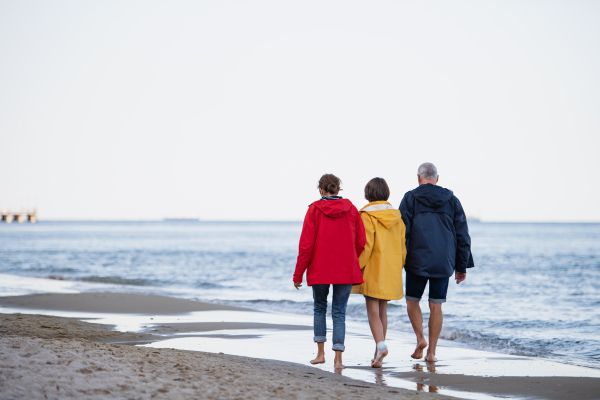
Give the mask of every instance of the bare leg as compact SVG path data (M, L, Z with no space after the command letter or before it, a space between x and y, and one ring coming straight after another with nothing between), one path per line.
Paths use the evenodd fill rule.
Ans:
M387 307L387 301L383 300L366 298L366 302L367 312L371 331L376 344L385 341L387 326L387 317L386 313ZM372 366L381 367L382 361L377 361L376 363L377 353L377 348L375 348L375 352L372 361ZM385 355L387 355L387 350Z
M342 364L342 351L335 350L334 366L334 370L335 368L337 370L342 369L346 367Z
M429 302L430 312L430 316L428 325L429 329L429 346L427 350L427 354L424 361L431 362L437 361L436 356L435 358L437 342L441 332L443 320L442 303L433 303Z
M321 342L317 343L318 349L318 353L315 359L311 360L310 363L313 364L318 364L325 363L325 357L324 344L326 343Z
M427 346L427 342L425 339L423 332L423 319L421 309L418 301L407 300L407 310L410 321L417 338L417 345L415 350L411 357L415 359L419 359L423 357L423 351Z
M383 332L383 340L385 340L387 331L387 307L388 301L384 300L380 300L379 303L379 316L382 324Z
M369 323L370 327L375 343L377 343L385 340L385 336L381 319L380 312L379 299L366 299L366 304Z

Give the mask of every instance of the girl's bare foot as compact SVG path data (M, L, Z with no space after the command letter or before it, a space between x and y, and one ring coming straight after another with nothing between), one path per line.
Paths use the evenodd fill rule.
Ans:
M411 356L414 359L421 359L423 356L423 352L424 350L427 346L427 341L423 337L418 343L414 352Z
M434 354L427 353L427 355L425 357L425 361L428 363L434 363L438 361Z
M383 364L383 358L387 356L388 354L388 350L387 348L385 349L379 353L379 357L376 356L371 365L372 368L381 368Z
M309 362L314 365L315 364L320 364L325 363L325 359L324 355L317 355L317 357Z

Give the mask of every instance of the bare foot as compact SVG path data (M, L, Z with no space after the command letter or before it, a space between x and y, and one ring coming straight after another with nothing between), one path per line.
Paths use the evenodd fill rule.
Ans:
M425 356L425 361L428 363L434 363L438 361L435 355L427 353L426 358Z
M342 369L346 368L345 367L342 363L342 351L335 350L334 366L334 370L339 371Z
M309 362L314 365L315 364L320 364L325 363L325 359L324 355L317 355L317 357Z
M376 357L372 363L371 366L373 368L381 368L383 364L383 358L387 356L388 354L388 349L384 349L380 354L379 358Z
M414 352L411 356L413 359L421 359L423 356L423 352L424 350L427 346L427 341L423 337L418 343L416 348Z

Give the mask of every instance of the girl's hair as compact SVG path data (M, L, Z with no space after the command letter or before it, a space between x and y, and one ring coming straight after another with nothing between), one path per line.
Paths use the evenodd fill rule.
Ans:
M324 174L320 179L317 187L321 189L325 192L331 194L336 194L341 188L341 180L333 174Z
M389 186L383 178L377 177L370 180L365 187L364 191L365 195L365 199L370 202L379 201L387 201L390 195Z

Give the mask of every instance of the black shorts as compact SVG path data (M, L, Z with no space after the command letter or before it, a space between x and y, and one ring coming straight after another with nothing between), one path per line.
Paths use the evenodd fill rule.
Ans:
M442 303L446 302L446 299L449 281L450 277L444 278L432 278L416 275L406 271L406 300L420 301L428 281L429 283L429 303Z

